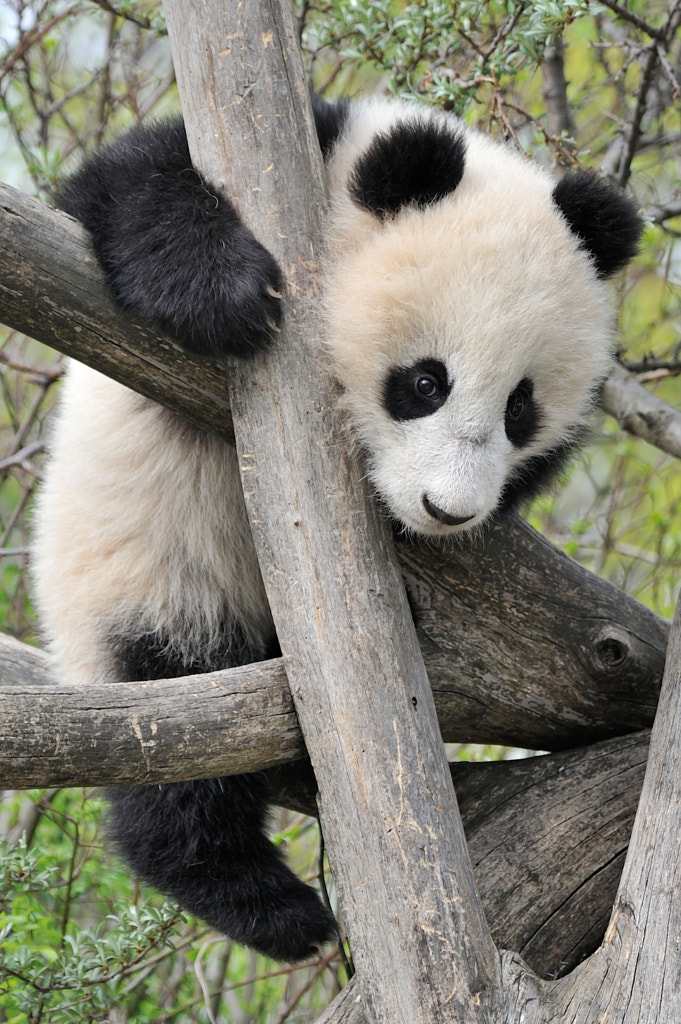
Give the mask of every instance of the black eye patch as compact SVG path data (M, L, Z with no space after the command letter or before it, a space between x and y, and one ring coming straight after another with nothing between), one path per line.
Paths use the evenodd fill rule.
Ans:
M534 398L534 387L531 378L523 378L510 394L508 398L505 414L505 430L507 438L517 449L528 445L535 436L541 425L541 412Z
M452 389L445 364L438 360L429 358L421 360L409 366L401 366L392 368L385 379L382 398L384 407L392 418L399 421L421 418L431 415L444 405Z

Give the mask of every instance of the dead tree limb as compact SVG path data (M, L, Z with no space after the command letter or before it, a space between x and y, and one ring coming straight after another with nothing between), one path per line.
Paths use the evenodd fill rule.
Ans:
M85 231L75 220L0 182L0 322L89 365L150 398L190 418L200 426L233 441L224 367L192 356L154 326L140 319L120 312L110 296Z
M309 302L317 293L313 264L320 240L323 184L291 4L171 2L165 8L193 162L234 199L247 224L278 258L288 281L285 335L268 358L235 369L232 408L247 505L296 708L319 782L321 816L362 991L365 1012L372 1021L418 1024L477 1009L475 1020L485 1020L487 996L498 975L498 961L477 896L428 684L396 562L391 557L359 469L344 445L332 389L314 356L320 328Z
M441 550L434 563L432 546L398 544L398 552L417 622L417 633L434 696L440 730L445 739L466 742L500 742L546 750L577 746L651 726L662 674L668 629L666 622L561 554L520 520L509 520L492 530L485 545L463 545ZM86 689L50 680L44 653L0 635L0 784L7 788L172 781L261 769L303 757L304 747L282 659L197 677L141 683L93 684ZM229 724L229 745L223 742Z
M604 942L592 956L566 978L549 985L532 976L513 954L504 954L504 984L510 998L508 1020L539 1024L594 1024L602 1021L608 1024L671 1024L681 1019L681 962L678 955L678 937L681 932L681 864L677 855L681 828L681 780L676 756L681 742L681 609L679 605L673 627L659 708L652 733L648 765L626 862Z

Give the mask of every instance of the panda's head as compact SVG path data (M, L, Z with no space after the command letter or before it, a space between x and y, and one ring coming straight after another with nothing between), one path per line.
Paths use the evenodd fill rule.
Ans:
M631 201L598 178L582 172L558 182L528 160L440 113L386 102L351 105L343 131L328 160L331 226L326 291L330 351L355 433L365 449L372 481L392 516L409 529L434 536L464 531L483 523L493 513L537 491L579 438L598 385L608 370L611 347L611 305L605 281L635 253L641 227Z

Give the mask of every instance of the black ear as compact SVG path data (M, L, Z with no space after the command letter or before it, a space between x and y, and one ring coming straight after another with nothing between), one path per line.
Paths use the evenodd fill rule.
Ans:
M590 171L578 171L563 178L557 183L553 191L554 202L565 218L574 234L580 239L583 248L591 255L598 276L603 278L609 277L624 267L629 260L636 254L643 226L634 202L617 188Z
M346 124L349 112L349 101L345 100L337 101L329 101L318 95L313 93L311 98L314 118L322 156L326 159L338 139L343 132Z
M410 206L425 207L438 201L454 191L463 177L466 147L463 134L447 125L444 120L422 121L415 119L398 122L387 131L376 136L364 154L357 160L349 181L349 192L355 203L382 219L398 214L403 207Z

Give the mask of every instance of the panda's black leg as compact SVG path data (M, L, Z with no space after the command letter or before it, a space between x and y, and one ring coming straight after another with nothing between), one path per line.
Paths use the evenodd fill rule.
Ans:
M146 787L120 787L110 790L111 809L110 832L121 855L144 880L225 935L277 960L294 961L309 957L336 935L336 922L313 889L301 882L285 864L280 853L264 835L267 804L265 783L256 775L238 776Z
M81 221L90 234L96 254L117 303L123 309L153 321L175 335L187 348L200 353L246 356L264 347L276 334L281 316L281 276L277 263L240 220L230 201L193 169L183 124L180 120L134 129L92 154L56 195L57 206Z
M268 786L258 773L152 786L116 787L107 791L110 802L109 832L118 851L140 877L224 934L277 960L294 961L306 958L337 935L336 922L315 891L297 878L266 834ZM166 678L217 667L185 663L168 655L165 641L146 637L133 640L118 639L113 646L120 673L128 679ZM223 667L257 660L264 652L254 652L246 642L236 643L233 637L218 660Z

